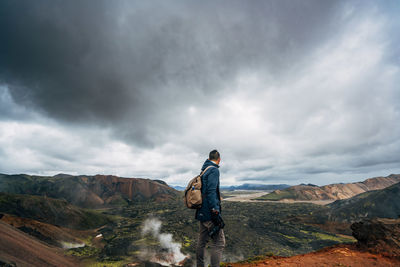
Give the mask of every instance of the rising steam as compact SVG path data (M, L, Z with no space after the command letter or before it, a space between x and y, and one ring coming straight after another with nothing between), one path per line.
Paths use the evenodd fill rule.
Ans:
M181 245L173 240L172 234L168 233L160 233L162 223L159 219L151 218L147 219L143 222L142 235L151 234L159 243L159 248L154 248L147 247L142 249L141 254L142 258L150 261L158 263L165 266L175 265L179 265L188 256L183 254L181 251Z

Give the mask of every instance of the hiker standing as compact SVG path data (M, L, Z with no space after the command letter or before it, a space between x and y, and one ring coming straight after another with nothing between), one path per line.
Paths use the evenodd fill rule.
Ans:
M219 178L220 174L219 171L220 155L217 150L214 150L209 153L209 158L204 163L201 169L203 171L207 169L201 177L202 183L201 194L202 192L202 204L201 208L196 210L195 218L199 221L199 231L197 247L196 249L197 267L204 267L204 256L206 243L211 239L210 253L211 255L211 267L219 267L222 255L222 252L225 246L225 238L223 229L219 229L219 231L210 238L209 233L212 231L216 224L216 218L220 218L221 208L221 200L219 186L220 185Z

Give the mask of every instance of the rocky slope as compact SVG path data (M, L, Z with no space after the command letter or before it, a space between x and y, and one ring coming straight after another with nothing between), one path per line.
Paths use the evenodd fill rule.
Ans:
M398 218L400 215L400 182L391 186L381 190L377 190L363 193L351 198L342 200L338 200L328 205L329 209L327 218L332 221L351 222L365 218L381 217L382 218Z
M40 266L44 267L51 266L58 266L73 267L80 266L80 262L71 257L65 256L63 250L58 248L52 247L44 243L39 241L33 237L20 231L17 229L1 221L0 222L0 266Z
M79 247L84 245L83 238L90 236L96 236L96 230L74 230L72 229L41 222L33 219L19 217L7 214L0 213L0 221L8 224L38 239L51 245L56 246L62 248Z
M0 213L9 214L19 217L34 219L46 223L58 226L62 226L74 229L90 229L99 227L109 222L108 218L104 215L97 212L83 209L74 206L63 200L46 197L29 195L24 195L0 193Z
M287 199L292 200L337 200L350 198L356 195L373 190L379 190L400 182L400 175L392 174L386 177L380 177L370 178L362 182L333 184L322 186L310 185L296 185L283 190L276 190L271 193L261 197L257 200L283 200Z
M19 175L12 175L0 174L0 192L46 196L54 198L62 198L75 205L83 207L100 207L110 205L119 205L127 204L128 202L146 200L162 201L179 196L179 192L162 182L148 179L134 178L123 178L109 175L83 176L73 176L64 174L60 174L52 177L40 176L32 176L23 174Z

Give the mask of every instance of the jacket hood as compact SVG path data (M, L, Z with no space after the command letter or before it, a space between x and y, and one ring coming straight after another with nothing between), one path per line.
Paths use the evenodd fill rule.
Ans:
M207 158L203 165L201 169L202 171L208 167L209 166L213 166L219 168L219 165L215 164L215 163L208 159Z

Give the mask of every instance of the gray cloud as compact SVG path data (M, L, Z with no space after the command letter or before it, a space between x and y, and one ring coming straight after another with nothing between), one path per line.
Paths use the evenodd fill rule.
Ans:
M87 2L63 1L2 1L1 5L0 34L6 42L1 42L0 49L2 57L0 68L1 81L9 86L12 96L19 104L36 109L53 118L75 124L98 124L117 128L116 133L122 138L139 145L153 145L165 141L164 133L173 131L183 123L179 114L182 109L190 105L213 105L213 95L230 94L230 89L224 89L241 70L260 70L267 75L289 75L285 71L304 58L314 46L331 35L341 2L310 1L306 3L286 1L251 2L233 1L218 2L152 1L144 3L129 1L112 2L106 1Z

